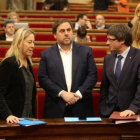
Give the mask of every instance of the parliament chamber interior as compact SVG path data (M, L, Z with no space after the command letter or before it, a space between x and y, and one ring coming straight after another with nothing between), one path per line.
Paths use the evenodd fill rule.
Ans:
M45 92L40 86L38 82L38 71L41 53L42 51L51 47L56 41L52 32L52 26L54 22L58 19L65 18L69 19L72 23L76 22L77 15L81 13L85 13L88 17L93 28L95 25L95 21L96 15L103 15L105 19L105 24L109 26L121 23L128 24L128 22L132 20L134 16L136 6L139 4L139 1L133 2L133 0L129 0L129 12L125 13L119 12L118 13L116 5L111 5L106 12L93 11L94 2L88 3L86 4L69 2L69 11L46 11L42 10L43 2L36 2L34 10L18 10L14 11L19 15L19 21L22 23L28 23L29 27L35 32L35 45L32 58L33 66L37 90L36 105L36 119L43 119L43 113L45 98ZM23 128L19 129L19 126L12 124L13 125L6 124L2 121L0 124L0 139L4 139L8 140L15 139L36 139L40 140L51 139L64 139L68 140L71 139L78 140L76 139L87 140L93 139L102 140L136 140L140 139L140 124L135 125L135 124L120 125L116 125L109 120L103 119L103 123L97 122L92 124L91 122L87 123L66 123L66 125L62 119L48 119L48 126L42 126L41 128L38 126L34 127ZM92 48L92 51L97 68L98 81L92 91L92 96L94 112L95 117L99 117L98 109L100 101L100 85L102 80L103 66L104 57L111 53L107 44L106 43L107 34L107 29L103 29L99 30L95 29L88 29L87 32L90 37L91 42L77 42ZM11 41L0 41L0 63L5 56L5 55L11 44ZM4 19L6 19L9 12L12 12L12 10L0 10L0 34L5 33L3 28L4 24ZM75 35L78 29L73 29ZM12 126L14 129L13 131Z

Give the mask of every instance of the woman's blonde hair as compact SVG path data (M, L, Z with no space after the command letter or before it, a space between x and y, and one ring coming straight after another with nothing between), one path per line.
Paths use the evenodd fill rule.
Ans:
M135 45L137 45L133 47L137 47L140 46L140 19L136 21L132 28L132 38L134 43L135 41Z
M16 31L16 32L13 40L11 46L7 52L4 59L2 60L6 60L5 59L10 57L15 56L16 60L19 65L19 68L23 66L23 56L21 54L22 52L20 47L23 45L23 41L31 34L36 35L33 33L35 32L30 29L31 28L26 28L24 27L19 29ZM32 62L31 57L28 57L29 60L32 65Z
M137 20L139 20L139 15L138 17L137 11L140 10L140 4L138 4L135 10L134 18L132 19L131 23L134 25Z
M19 22L19 17L17 13L15 12L10 12L7 16L8 19L11 19L12 16L16 16Z

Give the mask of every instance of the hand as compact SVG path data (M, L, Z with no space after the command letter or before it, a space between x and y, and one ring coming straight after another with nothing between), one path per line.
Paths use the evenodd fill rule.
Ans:
M113 1L116 3L114 4L118 4L122 3L118 0Z
M92 26L89 20L87 20L86 23L86 25L88 29L92 29Z
M55 4L47 4L44 6L44 10L50 10L50 8Z
M120 113L120 114L121 117L132 116L136 114L132 111L130 110L126 110L121 112Z
M78 101L80 97L76 94L72 92L68 92L64 91L61 93L61 96L66 103L66 105L70 104L68 105L74 104Z
M45 10L49 10L49 7L45 6L44 9Z
M68 11L68 9L69 8L65 7L64 6L63 11Z
M87 42L91 42L90 37L89 35L86 35L86 40Z
M9 116L8 116L6 120L8 124L9 123L18 123L20 119L21 120L23 119L16 117L12 115L11 115Z

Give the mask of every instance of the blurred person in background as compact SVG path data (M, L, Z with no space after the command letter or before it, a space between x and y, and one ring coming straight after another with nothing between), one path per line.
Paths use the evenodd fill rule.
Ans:
M110 27L106 25L105 24L105 18L101 15L97 15L95 19L95 24L97 25L92 28L95 29L99 29L97 30L104 29L108 29Z
M113 1L111 0L94 0L94 11L108 11L108 6L111 5L120 4L120 1L118 0Z
M83 26L81 27L77 30L77 34L72 37L74 37L73 40L77 42L91 42L90 37L91 36L87 35L87 31L85 27Z
M136 22L137 21L139 20L140 16L140 4L138 4L135 10L134 18L132 20L128 22L128 25L131 29L133 26Z
M24 8L24 0L7 0L7 9L10 10L23 10Z
M73 29L77 29L82 26L84 26L88 29L92 29L92 26L86 14L80 14L77 16L76 23L73 24Z
M11 41L13 41L15 30L15 24L14 26L15 21L13 20L11 20L7 19L9 20L4 20L4 28L3 26L5 33L4 33L0 35L0 40Z
M120 0L120 4L117 4L118 13L119 12L129 12L129 9L128 0Z
M140 17L139 20L137 20L132 28L132 36L133 42L132 46L140 49Z
M45 10L59 10L68 11L69 9L69 5L68 0L45 0L43 8Z
M19 21L19 17L17 13L15 12L10 12L7 16L8 19L11 19L15 21L15 23L18 23Z

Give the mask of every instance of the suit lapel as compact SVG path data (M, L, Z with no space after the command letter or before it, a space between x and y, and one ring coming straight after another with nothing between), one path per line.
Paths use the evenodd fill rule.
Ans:
M77 45L74 41L73 43L72 56L72 84L71 89L74 83L74 79L76 75L77 70L79 62L79 53L80 55L79 51L80 53L79 49L80 45L79 47L78 44Z
M119 86L121 82L123 78L123 76L124 76L129 65L133 58L134 51L135 50L131 47L125 60L121 73L119 81Z
M109 68L109 70L108 70L111 76L110 77L111 82L113 86L117 89L118 84L117 83L114 72L114 68L116 56L117 55L115 51L112 55L112 59L111 57L110 62L108 66Z
M59 50L58 51L58 46L59 45L55 44L50 51L52 57L56 66L56 67L58 70L61 76L65 83L66 84L65 76L64 72L64 68L62 62L62 61Z

